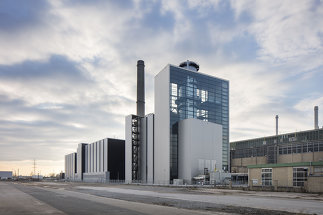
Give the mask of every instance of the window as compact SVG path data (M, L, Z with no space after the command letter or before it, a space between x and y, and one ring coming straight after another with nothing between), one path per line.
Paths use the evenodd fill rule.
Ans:
M262 171L261 175L262 177L262 185L265 186L271 186L272 184L272 168L263 168Z
M304 186L304 182L307 181L308 169L307 167L297 167L293 168L293 186Z
M314 174L317 175L323 175L323 166L316 166L318 167L314 167Z

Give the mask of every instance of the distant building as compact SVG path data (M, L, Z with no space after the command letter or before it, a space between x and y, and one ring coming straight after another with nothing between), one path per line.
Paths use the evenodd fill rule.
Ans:
M75 175L77 172L77 153L69 153L71 154L65 155L65 179L68 180L74 181L76 179Z
M12 173L12 171L0 171L0 180L4 180L11 179L13 178Z
M111 180L125 180L125 142L124 140L109 138L105 138L105 139L97 141L91 144L81 143L78 146L77 153L72 153L65 156L65 179L73 181L96 182L107 182Z

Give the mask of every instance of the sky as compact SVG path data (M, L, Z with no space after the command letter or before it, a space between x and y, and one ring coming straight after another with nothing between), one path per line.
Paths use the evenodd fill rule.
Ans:
M116 138L124 138L124 126L125 116L136 112L136 62L140 59L145 60L146 78L146 113L154 112L154 76L168 64L176 65L189 59L200 64L200 72L230 81L230 141L275 135L275 115L279 114L279 133L314 129L313 109L315 105L319 106L319 127L323 125L323 1L315 0L250 1L246 0L123 0L116 1L108 0L27 0L0 0L0 166L0 170L7 170L29 176L33 169L33 160L36 159L36 171L44 175L54 172L64 171L64 155L76 151L78 142L90 143L107 137Z

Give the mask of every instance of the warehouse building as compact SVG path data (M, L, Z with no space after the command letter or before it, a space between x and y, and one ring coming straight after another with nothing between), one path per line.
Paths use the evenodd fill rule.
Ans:
M125 141L123 140L110 138L107 138L94 142L90 144L82 143L78 144L77 153L72 153L65 156L65 176L67 180L74 181L95 182L99 182L104 183L113 180L123 181L125 178Z
M6 180L14 178L13 177L12 171L0 171L0 180Z
M276 117L276 134L277 135L234 142L230 143L231 149L231 172L237 176L244 176L247 172L249 186L265 186L288 187L307 187L307 190L321 190L323 193L323 128L319 128L318 123L317 114L318 108L315 106L315 125L313 130L302 131L293 133L278 134L278 117ZM314 188L312 186L320 186Z
M168 65L159 73L155 77L155 113L146 115L144 110L144 61L137 61L137 115L130 115L126 117L126 127L125 131L126 143L126 179L127 183L136 182L143 182L159 184L168 184L180 180L184 183L192 183L192 177L211 171L228 170L229 164L229 82L225 80L199 73L199 65L191 61L185 61L178 66Z

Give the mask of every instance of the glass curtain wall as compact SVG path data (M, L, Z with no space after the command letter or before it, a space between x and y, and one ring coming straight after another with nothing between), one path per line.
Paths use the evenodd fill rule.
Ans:
M178 67L170 66L170 144L170 174L171 180L178 178L178 121L190 118L194 118L223 125L223 153L222 151L223 159L223 169L228 170L229 130L229 85L228 81L184 69Z

